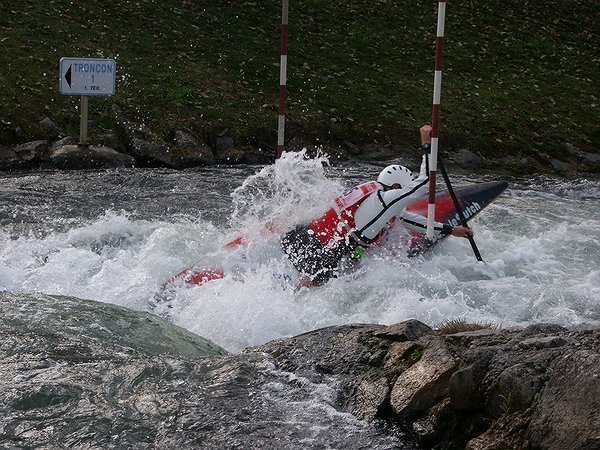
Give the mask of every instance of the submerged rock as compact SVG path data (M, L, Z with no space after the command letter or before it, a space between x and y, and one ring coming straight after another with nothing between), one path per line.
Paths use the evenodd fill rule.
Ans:
M158 317L112 305L59 296L2 293L0 299L3 313L0 317L0 448L101 448L105 449L236 448L288 449L337 448L411 449L396 435L391 435L334 408L335 389L323 383L315 383L275 367L272 357L262 352L230 355L213 343L168 323Z

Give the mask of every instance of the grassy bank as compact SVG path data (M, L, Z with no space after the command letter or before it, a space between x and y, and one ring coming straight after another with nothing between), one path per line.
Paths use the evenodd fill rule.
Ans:
M117 128L111 109L114 102L166 140L175 129L187 129L209 141L223 131L234 135L238 143L255 145L275 138L278 95L281 3L277 1L154 0L83 2L60 0L6 1L0 7L0 143L7 144L43 137L49 133L38 123L46 115L72 135L78 135L78 97L62 96L58 88L58 63L63 56L114 58L117 63L117 91L114 97L91 99L89 116L95 123L92 136ZM448 2L442 100L442 135L452 142L490 155L539 151L560 153L564 141L590 152L600 151L600 3L596 0L469 0L458 3ZM403 2L388 0L291 0L288 88L288 118L291 132L301 133L308 139L363 142L416 140L416 128L430 118L433 77L433 54L437 4L434 0Z

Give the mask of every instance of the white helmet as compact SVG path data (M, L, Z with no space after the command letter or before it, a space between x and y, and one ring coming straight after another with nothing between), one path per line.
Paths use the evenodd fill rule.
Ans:
M377 178L377 182L387 187L390 187L397 183L402 187L407 185L413 181L412 172L407 168L403 166L397 165L390 165L383 169Z

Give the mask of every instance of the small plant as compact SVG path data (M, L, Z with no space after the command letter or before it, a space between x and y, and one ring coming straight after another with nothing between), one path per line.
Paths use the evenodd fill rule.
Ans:
M512 393L509 392L507 396L500 394L499 398L503 400L500 403L499 407L501 414L498 419L492 419L491 426L496 427L506 422L511 412L512 406Z
M417 348L410 354L409 359L410 363L413 364L414 364L420 360L423 354L421 349Z
M463 319L453 319L445 322L436 330L439 334L446 335L469 331L474 331L484 329L493 329L497 327L490 323L470 323Z
M503 421L507 418L511 411L512 401L512 393L509 392L507 396L501 395L500 393L499 397L503 400L500 404L500 409L502 413L501 418L500 416L499 421Z

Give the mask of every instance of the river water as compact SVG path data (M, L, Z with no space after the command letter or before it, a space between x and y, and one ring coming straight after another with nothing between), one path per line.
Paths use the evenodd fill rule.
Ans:
M303 153L289 153L272 166L222 166L176 171L164 169L137 169L102 171L43 171L0 175L0 290L69 295L153 312L234 352L275 339L334 324L361 323L391 324L414 317L434 327L455 319L509 326L548 322L576 328L600 325L600 180L543 178L509 179L509 189L471 222L485 263L477 262L466 240L451 238L439 244L431 253L412 259L385 253L366 258L360 270L317 288L299 288L288 280L291 270L277 247L276 236L260 231L268 221L284 229L319 215L333 198L354 184L375 177L383 163L328 163L327 158L306 159ZM199 286L177 286L170 293L168 305L162 301L154 310L156 294L167 279L192 263L215 267L233 256L222 246L239 235L249 236L251 243L244 255L236 255L236 264L247 266L224 278ZM453 177L455 186L501 178L475 175Z

